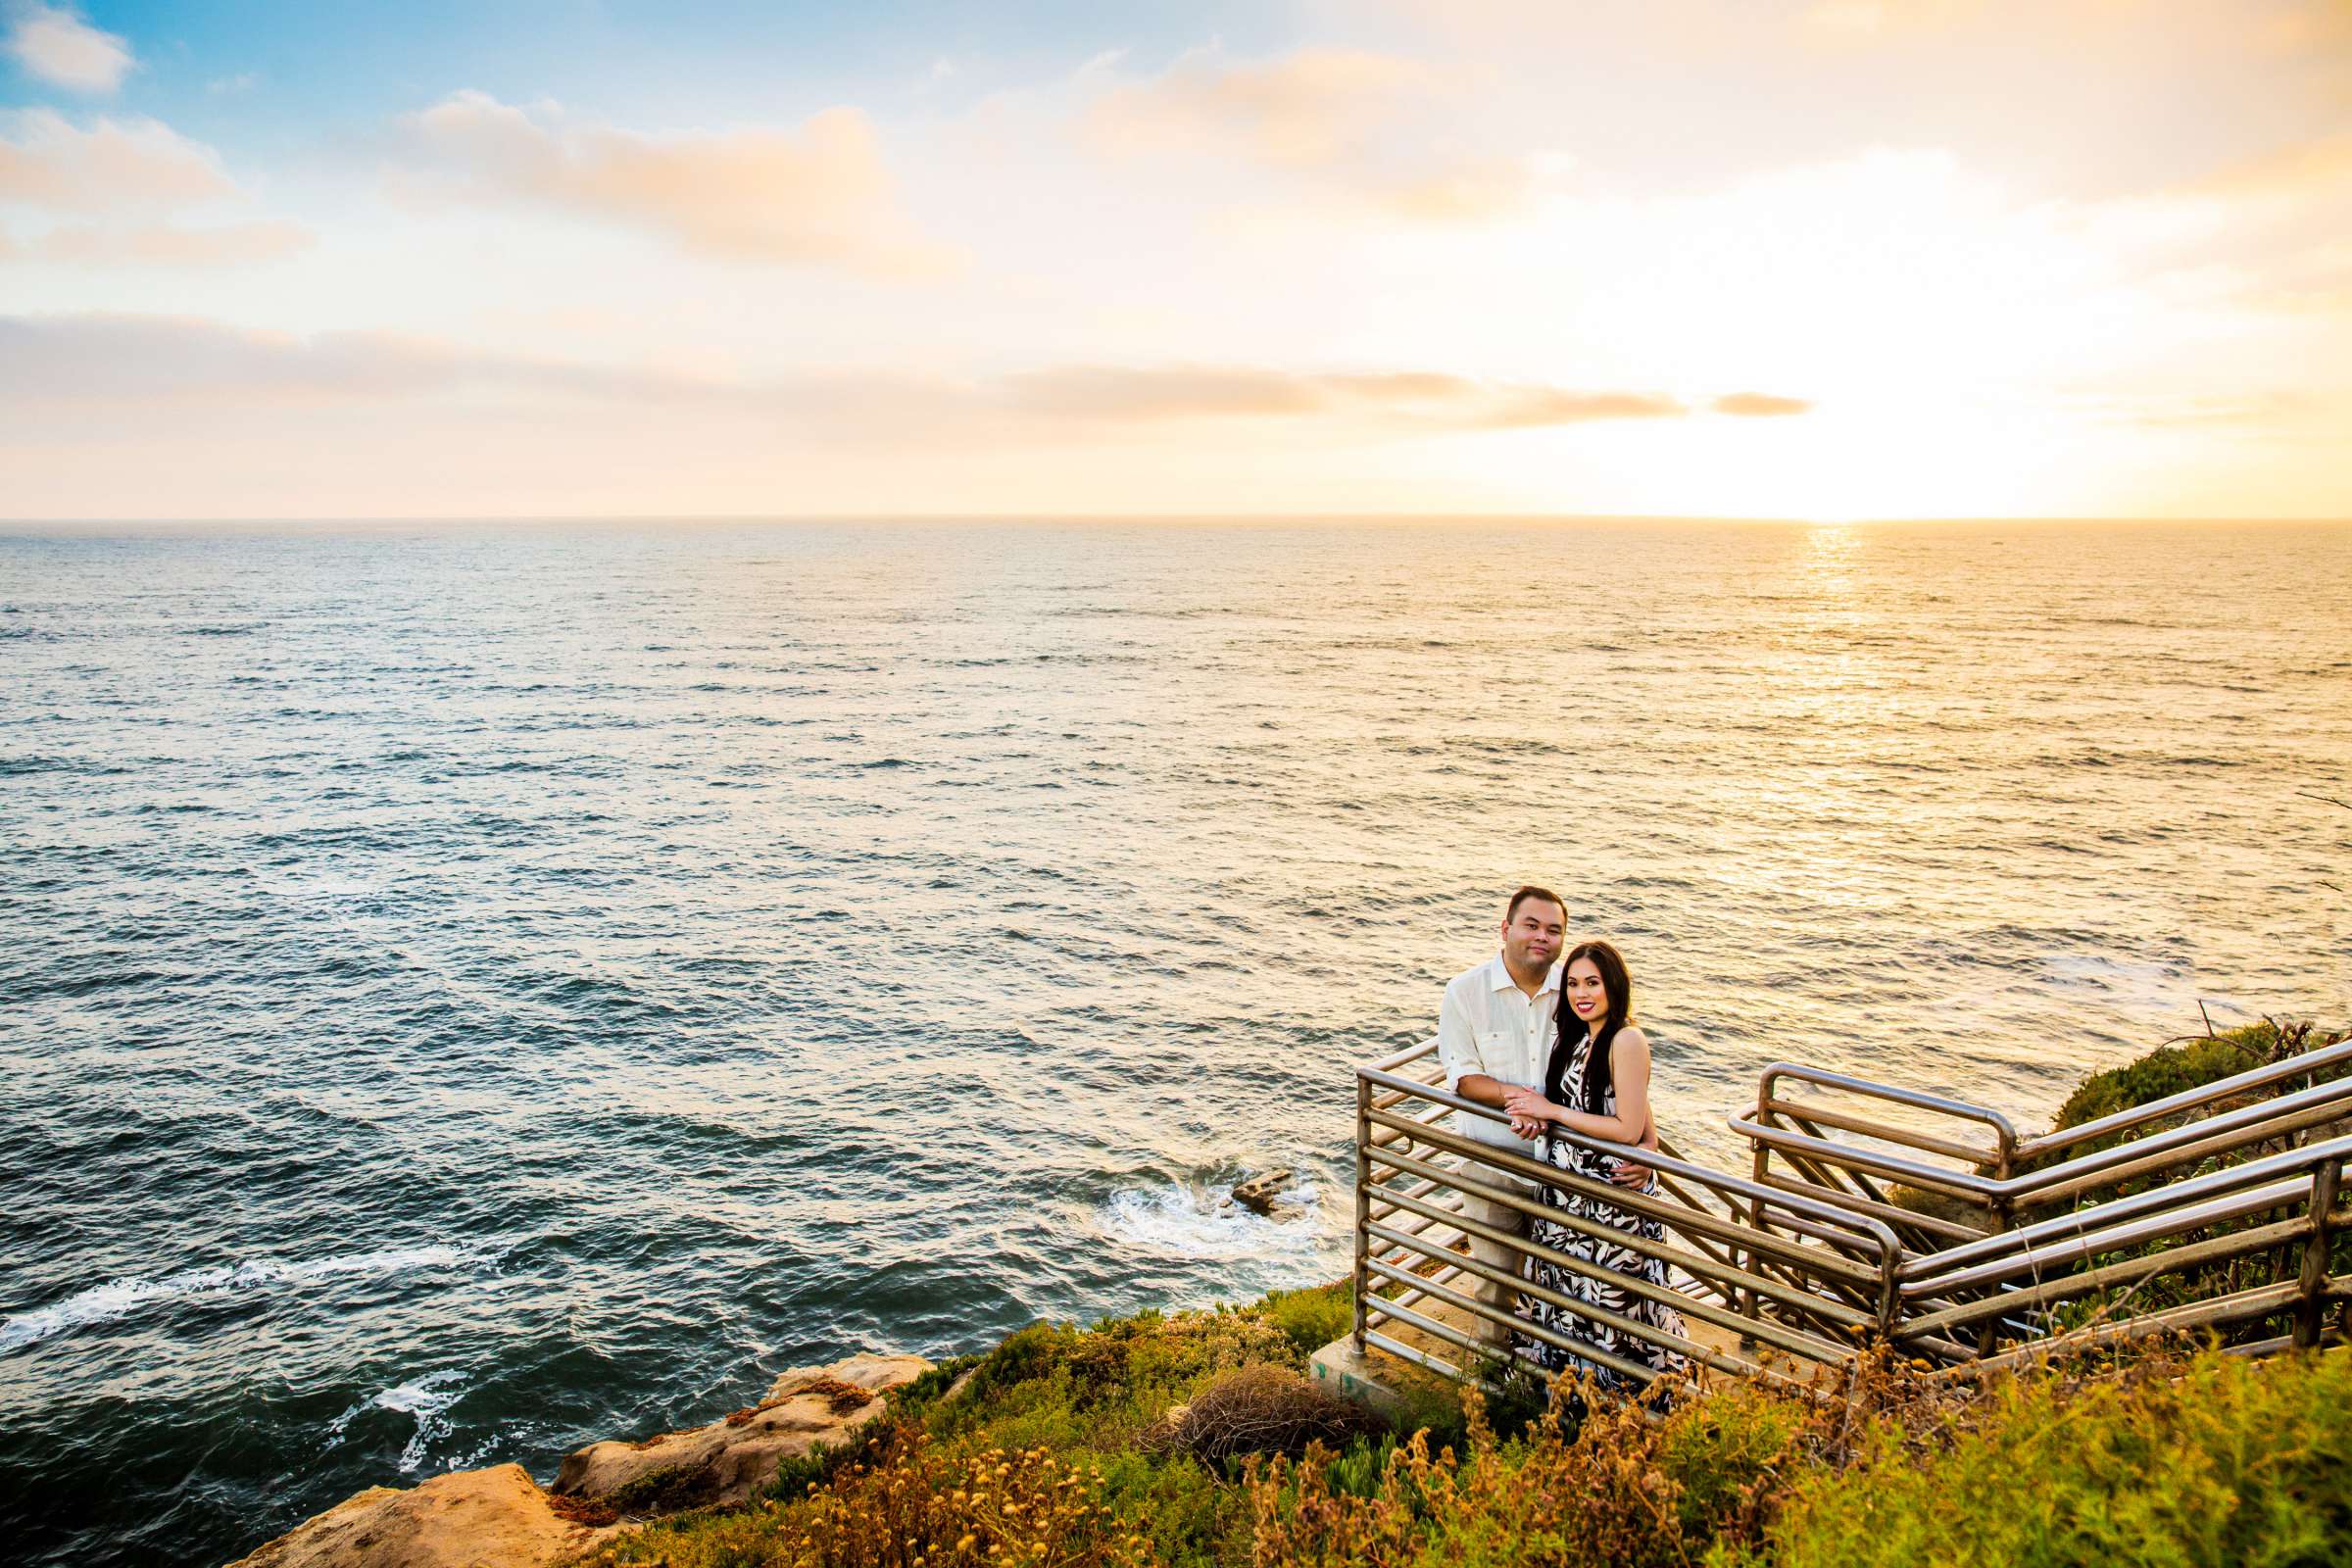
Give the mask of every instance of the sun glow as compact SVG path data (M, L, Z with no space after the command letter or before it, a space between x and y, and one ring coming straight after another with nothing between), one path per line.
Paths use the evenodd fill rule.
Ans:
M2352 511L2352 256L2340 238L2352 217L2352 27L2295 8L2294 46L2223 0L2154 17L2119 6L1872 8L1870 26L1825 26L1816 9L1695 3L1706 27L1501 6L1400 11L1342 40L1316 11L1251 13L1251 40L1103 48L986 81L924 56L914 98L815 73L761 91L530 98L490 90L453 54L438 80L330 121L207 85L200 115L152 40L109 34L121 71L28 76L0 128L0 481L17 515L1482 511L1856 517L2097 514L2332 515ZM2193 68L2206 89L2194 118L2152 89ZM2011 92L1988 104L1981 81L1997 65Z

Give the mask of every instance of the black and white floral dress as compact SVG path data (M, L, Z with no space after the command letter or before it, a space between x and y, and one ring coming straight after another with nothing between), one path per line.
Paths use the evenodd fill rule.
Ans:
M1643 1298L1609 1281L1532 1257L1526 1263L1527 1278L1549 1291L1679 1336L1687 1335L1683 1317L1672 1306ZM1522 1298L1523 1312L1530 1322L1667 1374L1683 1371L1686 1357L1568 1309L1530 1296ZM1669 1284L1665 1263L1545 1216L1530 1219L1529 1241L1662 1288ZM1664 1239L1660 1223L1592 1197L1545 1185L1541 1195L1547 1207L1655 1245ZM1517 1346L1535 1355L1546 1370L1574 1375L1589 1371L1601 1386L1617 1392L1636 1392L1633 1379L1529 1336L1519 1336ZM1588 1030L1563 1063L1557 1059L1565 1041L1556 1047L1546 1085L1547 1098L1560 1104L1581 1105L1592 1040ZM1549 1163L1605 1186L1615 1161L1558 1137L1555 1128L1544 1137L1543 1157ZM1599 1105L1584 1107L1606 1116L1617 1113L1613 1082L1602 1089ZM1654 1196L1660 1191L1654 1172L1642 1192Z

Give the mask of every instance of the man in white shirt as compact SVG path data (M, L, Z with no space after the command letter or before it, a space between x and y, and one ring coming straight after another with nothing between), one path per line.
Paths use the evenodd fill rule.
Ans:
M1565 906L1555 893L1527 885L1515 892L1506 908L1499 954L1449 981L1441 1005L1437 1047L1449 1092L1500 1110L1509 1088L1524 1086L1542 1091L1553 1043L1561 978L1557 958L1564 946ZM1510 1125L1456 1110L1453 1130L1464 1137L1541 1161L1542 1142L1518 1137ZM1461 1210L1465 1217L1523 1238L1528 1218L1522 1211L1464 1193ZM1513 1276L1520 1272L1520 1256L1499 1244L1472 1235L1469 1244L1471 1257ZM1517 1292L1513 1286L1472 1278L1467 1291L1506 1316L1516 1311ZM1465 1174L1534 1201L1539 1187L1482 1166ZM1473 1327L1489 1344L1502 1348L1511 1334L1507 1323L1482 1318ZM1617 1179L1637 1188L1646 1181L1646 1171L1620 1162ZM1654 1127L1643 1139L1644 1147L1656 1147Z

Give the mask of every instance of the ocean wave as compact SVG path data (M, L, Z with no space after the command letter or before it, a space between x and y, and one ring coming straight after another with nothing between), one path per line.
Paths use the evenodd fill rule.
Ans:
M1281 1195L1283 1201L1296 1207L1296 1217L1279 1220L1255 1213L1231 1202L1232 1183L1200 1185L1172 1180L1155 1187L1122 1189L1112 1194L1097 1210L1096 1223L1109 1237L1143 1249L1174 1256L1227 1261L1287 1255L1312 1246L1319 1227L1320 1191L1311 1179L1301 1177Z
M414 1474L423 1466L430 1444L455 1429L444 1413L467 1391L463 1372L445 1368L382 1391L345 1410L328 1425L329 1438L340 1438L353 1420L368 1410L379 1408L411 1416L416 1426L397 1462L401 1471Z
M437 1245L344 1255L303 1262L268 1258L188 1271L154 1280L130 1277L92 1287L52 1305L15 1315L0 1323L0 1356L82 1327L113 1321L156 1305L200 1297L236 1293L343 1277L391 1274L420 1269L461 1267L479 1260L479 1255L454 1247Z

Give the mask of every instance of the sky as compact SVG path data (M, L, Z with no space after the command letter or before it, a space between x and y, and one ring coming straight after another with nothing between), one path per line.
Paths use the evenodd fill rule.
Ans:
M2352 0L1309 0L999 4L126 4L0 0L0 515L14 519L1485 514L1805 517L2352 517Z

